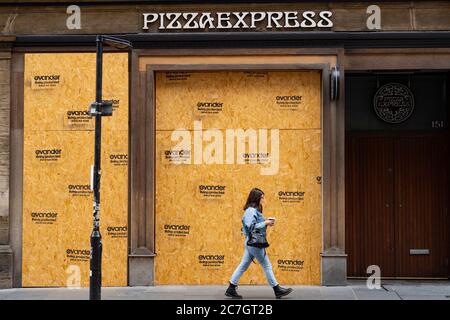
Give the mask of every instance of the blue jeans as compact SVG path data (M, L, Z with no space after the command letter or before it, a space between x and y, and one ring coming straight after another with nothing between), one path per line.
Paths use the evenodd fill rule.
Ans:
M271 287L274 287L278 285L277 281L272 270L272 266L268 257L265 253L265 249L253 247L245 245L245 249L243 257L239 265L234 272L231 278L230 282L235 285L237 285L239 280L242 275L248 268L252 262L253 256L258 261L263 268L268 282Z

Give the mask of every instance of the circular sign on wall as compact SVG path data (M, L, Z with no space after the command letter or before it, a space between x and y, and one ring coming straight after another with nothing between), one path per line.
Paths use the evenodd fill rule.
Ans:
M403 122L409 118L413 112L414 108L414 98L410 89L405 85L397 83L390 83L380 87L374 97L374 110L379 118L388 123L394 124Z

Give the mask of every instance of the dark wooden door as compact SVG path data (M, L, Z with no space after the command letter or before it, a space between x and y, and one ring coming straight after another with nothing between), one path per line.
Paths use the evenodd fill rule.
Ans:
M346 142L346 249L348 256L348 276L366 276L367 267L371 265L378 265L385 276L395 276L395 256L394 252L395 236L394 230L395 222L394 216L393 169L393 143L392 138L363 136L348 136Z
M449 197L447 140L445 136L373 136L357 134L353 135L349 134L346 140L346 250L348 254L348 276L367 276L366 270L369 265L380 265L382 277L446 277L448 273L447 259L449 250L448 240L448 217Z
M447 228L447 213L449 202L448 195L448 154L446 140L444 136L417 136L415 137L401 137L395 138L394 154L395 164L396 246L397 268L396 272L399 277L445 277L447 273L448 233Z

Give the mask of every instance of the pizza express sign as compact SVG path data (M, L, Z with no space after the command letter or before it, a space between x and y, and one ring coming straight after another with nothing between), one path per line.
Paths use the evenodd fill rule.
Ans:
M374 97L374 108L375 112L380 119L388 123L395 124L404 122L412 115L414 108L414 98L410 89L405 85L398 83L388 83L379 88Z
M276 11L262 12L259 11L255 12L218 12L214 13L208 12L192 12L178 13L174 12L168 13L143 13L143 30L148 30L156 25L159 30L181 30L224 29L282 29L305 28L329 28L333 27L332 16L332 11L305 11L301 12L297 11Z

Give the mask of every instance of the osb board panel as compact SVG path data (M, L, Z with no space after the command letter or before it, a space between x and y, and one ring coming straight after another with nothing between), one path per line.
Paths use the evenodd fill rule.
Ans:
M40 113L39 107L28 110L29 120L25 122L24 145L23 216L23 245L22 272L23 286L63 286L76 284L75 276L79 267L80 286L89 286L89 264L90 236L92 229L92 206L93 196L90 190L90 168L93 163L94 143L94 131L60 127L55 130L37 126L38 118L32 116L32 110ZM114 119L115 113L110 119L110 124L116 122L115 126L105 124L102 136L101 227L103 250L103 263L102 284L106 286L125 286L127 282L127 230L128 210L127 206L128 162L128 131L115 129L127 127L127 116L118 121ZM26 101L31 101L37 90L25 89ZM78 94L73 93L66 98L75 101L79 98ZM41 102L45 106L46 99L40 95ZM52 117L52 111L48 107L46 111ZM41 89L42 91L59 90L55 89ZM52 104L55 114L57 106ZM81 61L86 54L80 54ZM59 54L55 54L54 59L59 58ZM44 54L45 61L49 56ZM127 87L127 81L122 84ZM125 116L129 112L124 110Z
M24 125L27 130L94 130L94 120L85 114L91 104L95 99L95 89L96 61L94 53L61 53L57 54L25 54L24 84ZM128 53L115 53L113 54L104 54L103 67L103 100L113 100L114 116L102 118L103 130L128 130ZM42 77L54 76L48 80Z
M220 71L216 72L157 72L156 77L156 89L158 93L156 97L156 130L172 130L180 128L193 129L194 120L201 121L206 128L267 128L290 129L309 129L320 128L321 121L320 112L320 98L321 76L320 71L284 72L269 72L259 71L229 72Z
M272 175L261 175L261 169L268 166L277 167L273 164L250 163L236 164L236 144L234 150L235 156L233 164L226 164L226 140L216 145L215 154L223 152L222 161L218 156L216 164L206 164L204 156L212 150L210 141L195 145L196 138L205 131L188 131L156 130L156 247L155 280L157 284L225 284L241 259L244 239L240 231L241 227L242 207L251 188L258 187L264 190L267 198L264 216L277 216L277 226L268 230L270 247L267 251L279 283L300 284L320 284L320 256L322 239L321 196L321 133L320 125L311 129L279 130L279 165ZM180 90L188 96L193 93L180 86L167 86L162 81L156 86L157 120L166 117L170 119L191 114L190 106L187 102L184 109L169 103L171 97L177 96L180 102L188 101L188 97L182 98ZM237 109L237 115L222 118L226 125L216 120L214 127L247 129L239 121L249 124L249 119ZM259 265L252 265L242 279L240 283L262 284L267 282ZM235 100L246 94L250 106L257 110L261 106L258 102L251 106L252 101L258 101L258 97L265 94L256 90L236 93ZM226 82L233 81L233 75L238 78L243 76L241 72L224 72L228 78ZM317 103L312 121L320 122L320 104ZM286 113L286 119L273 119L281 124L290 123L292 114ZM268 148L269 159L275 159L275 150L270 142ZM211 80L211 73L196 73L192 78L200 78L205 75ZM297 192L297 197L283 196L283 192ZM320 87L315 87L314 96L321 97ZM215 137L226 137L226 131L222 129ZM206 188L213 189L208 196L200 192ZM174 132L174 138L184 135L184 144L178 139L171 140ZM266 137L270 141L273 131L267 130ZM204 121L202 130L211 129ZM164 107L157 104L161 101L168 101ZM271 88L261 86L261 92ZM196 159L201 159L200 164L194 164ZM203 90L209 90L206 84ZM260 128L257 123L255 129Z
M23 286L65 286L67 278L66 271L70 264L80 266L82 286L87 286L89 282L89 255L81 255L77 258L67 254L67 250L89 250L89 238L92 228L92 193L89 189L90 179L90 167L93 162L93 132L86 131L32 132L25 136L24 172L23 267ZM127 231L127 132L114 132L103 134L104 142L102 146L101 232L103 237L103 284L107 286L117 286L126 285ZM61 158L51 161L42 161L36 158L36 150L61 149ZM53 251L53 255L47 254Z
M107 132L103 136L105 143L102 147L102 166L101 189L101 230L103 242L103 249L102 274L104 286L127 286L128 238L128 130Z

